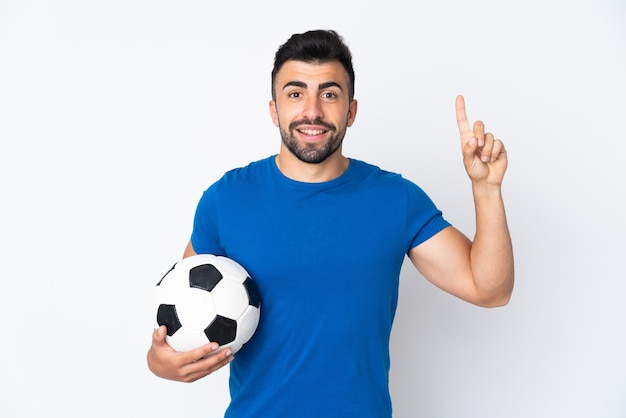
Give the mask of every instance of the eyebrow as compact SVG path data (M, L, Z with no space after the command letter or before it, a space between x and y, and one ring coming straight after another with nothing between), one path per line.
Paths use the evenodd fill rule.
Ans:
M331 87L336 87L341 90L343 91L343 90L342 86L338 83L333 81L329 81L329 82L320 83L318 87L320 90L325 89ZM303 88L307 88L307 84L301 81L290 81L285 84L283 88L284 89L290 86L293 86Z

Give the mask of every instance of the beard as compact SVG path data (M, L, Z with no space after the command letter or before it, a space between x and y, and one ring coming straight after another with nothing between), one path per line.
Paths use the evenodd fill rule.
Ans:
M290 152L302 162L313 164L318 164L323 162L337 151L341 145L346 132L346 127L339 132L335 125L317 119L312 122L305 120L295 121L290 124L287 131L282 128L279 128L282 140ZM324 144L304 143L299 143L294 134L294 130L299 126L304 124L320 126L332 133L330 137Z

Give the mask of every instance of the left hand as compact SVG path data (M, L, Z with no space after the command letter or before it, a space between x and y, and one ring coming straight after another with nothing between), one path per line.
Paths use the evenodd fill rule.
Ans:
M485 133L485 127L482 121L476 121L471 129L466 113L464 98L459 95L456 99L456 117L460 135L464 166L471 180L475 184L487 184L500 186L506 170L508 161L506 151L501 140L495 139L493 134L489 132Z

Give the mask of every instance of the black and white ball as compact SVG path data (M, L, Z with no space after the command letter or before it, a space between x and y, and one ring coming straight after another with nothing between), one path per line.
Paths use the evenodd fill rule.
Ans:
M230 258L208 254L201 254L183 259L175 264L156 285L156 321L158 326L166 325L167 329L166 341L177 351L187 351L210 342L217 342L221 349L230 347L235 354L250 339L256 330L260 317L260 298L257 287L243 267Z

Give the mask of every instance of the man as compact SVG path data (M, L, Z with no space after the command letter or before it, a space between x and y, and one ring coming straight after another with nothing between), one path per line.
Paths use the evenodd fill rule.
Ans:
M201 253L223 254L243 264L258 285L263 303L261 321L254 336L234 358L229 349L214 353L218 346L214 343L179 354L165 343L165 327L156 328L148 355L149 368L159 377L190 382L201 378L230 363L231 400L226 417L390 417L392 410L388 387L390 333L396 307L400 268L406 254L423 276L445 291L485 308L507 304L513 288L513 254L500 187L508 163L504 147L479 121L469 126L462 96L456 98L456 112L464 164L472 184L476 213L476 232L473 242L452 226L419 187L399 175L342 155L342 140L357 115L351 54L341 37L333 31L312 31L292 36L276 53L272 79L272 99L268 110L282 137L279 154L231 171L205 191L198 205L192 235L183 257Z

